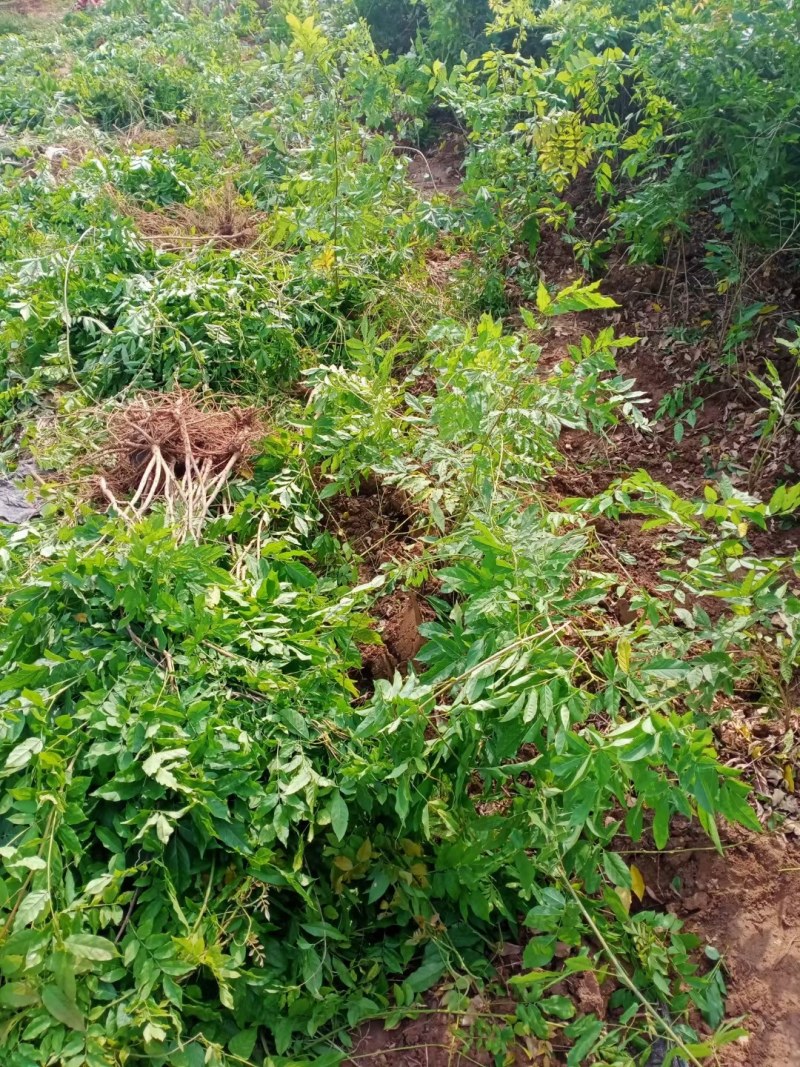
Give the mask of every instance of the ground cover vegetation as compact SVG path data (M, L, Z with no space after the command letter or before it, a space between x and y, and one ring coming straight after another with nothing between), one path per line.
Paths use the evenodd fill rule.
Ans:
M717 1062L747 1028L726 1015L726 962L650 892L637 853L669 849L673 827L697 826L714 849L729 826L778 829L784 816L765 807L755 764L763 755L794 793L792 705L800 647L797 555L771 550L800 508L795 465L800 316L792 317L800 159L800 35L792 3L487 0L378 3L279 0L269 5L110 0L54 20L10 13L0 17L0 443L7 466L34 457L35 516L0 528L0 777L0 1062L6 1067L125 1065L294 1067L369 1062L356 1043L364 1025L446 1015L451 1062L636 1065ZM668 438L677 448L720 388L746 398L749 435L739 460L707 472L701 492L686 494L628 461L586 491L554 491L573 442ZM665 305L696 256L715 304L701 324L672 322L671 345L705 339L657 404L631 366L648 341L632 334L602 279L613 263L657 265ZM446 123L462 140L464 161L455 196L438 190L427 156ZM740 709L757 709L772 740L737 764L725 744L725 728ZM656 575L640 581L636 552L604 540L604 527L636 524L657 548ZM754 290L780 264L780 302ZM574 269L558 279L546 263L556 244ZM408 180L421 157L424 189Z

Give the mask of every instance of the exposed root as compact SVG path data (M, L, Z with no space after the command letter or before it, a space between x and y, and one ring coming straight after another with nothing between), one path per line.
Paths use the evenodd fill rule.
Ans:
M96 484L97 494L132 524L140 521L156 501L163 501L168 522L175 528L179 540L199 539L208 514L230 479L254 455L256 442L263 432L263 425L257 409L233 407L224 410L214 403L201 401L192 391L177 390L170 394L146 393L108 419L110 442L104 447L108 455Z

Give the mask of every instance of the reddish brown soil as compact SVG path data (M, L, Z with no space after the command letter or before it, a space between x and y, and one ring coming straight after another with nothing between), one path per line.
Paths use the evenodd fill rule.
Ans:
M3 10L10 13L43 19L54 19L62 17L72 6L71 0L12 0L7 4L3 5Z
M655 479L685 497L701 496L704 486L726 474L737 488L768 498L777 483L798 480L790 465L798 466L797 435L789 435L772 451L755 485L748 474L758 444L759 402L743 378L737 382L720 379L698 386L697 394L704 399L694 427L684 423L683 439L675 441L673 419L665 416L644 433L625 423L613 429L605 439L591 432L565 430L558 444L566 461L548 487L557 497L595 495L616 479L643 467ZM632 267L620 261L613 263L601 289L620 303L619 309L563 315L553 320L543 336L541 364L544 373L551 372L583 335L594 336L601 328L611 326L616 334L640 337L637 346L619 351L617 364L623 376L632 378L649 399L643 410L652 419L662 398L688 378L703 360L718 360L714 329L726 311L721 297L706 286L666 282L667 294L659 292L665 284L663 270L650 267ZM790 519L771 522L767 530L750 529L751 549L759 556L789 556L800 550L800 525ZM549 240L541 267L549 287L559 289L579 275L568 250ZM741 357L757 370L764 357L779 359L770 331L786 333L778 320L753 338ZM764 279L759 297L765 302L788 299L769 277ZM698 343L685 343L674 335L686 327L704 333ZM617 523L618 534L608 538L615 543L624 528ZM695 263L695 276L701 279L702 269Z
M403 671L414 659L424 644L424 639L419 632L420 624L434 615L416 592L400 590L378 600L372 610L376 620L376 629L383 644L362 646L361 652L365 671L373 678L393 679L396 670Z
M490 1016L479 998L474 998L474 1011L458 1016L433 1008L420 1018L406 1022L387 1032L379 1022L366 1025L356 1036L352 1054L343 1067L474 1067L493 1067L498 1061L484 1047L487 1020L499 1023L504 1007L513 1013L513 1006L494 1002L488 1008L496 1015ZM509 1049L509 1058L502 1060L504 1067L554 1067L558 1063L544 1050L539 1048L539 1042L531 1039L529 1045ZM436 1004L432 997L429 1003Z
M398 145L398 150L407 154L409 161L408 180L425 196L438 195L449 197L455 196L461 181L466 145L464 136L458 130L441 130L437 135L432 144L424 150L404 145Z
M646 906L663 908L681 917L688 928L722 953L727 964L728 1017L741 1017L750 1035L722 1049L714 1062L720 1067L787 1067L800 1063L800 861L800 842L787 843L780 837L755 835L735 829L727 834L725 855L721 856L692 827L670 841L671 852L639 855L635 859L646 880ZM379 1021L365 1026L356 1036L353 1052L344 1067L368 1064L378 1067L463 1067L495 1063L481 1039L481 1018L488 1010L500 1017L514 1008L500 1001L485 1005L477 998L474 1009L461 1016L446 1013L433 996L424 1015L386 1032ZM605 1016L606 993L590 981L570 988L583 1010ZM508 1063L555 1067L559 1056L535 1045L515 1048Z
M783 1067L800 1063L800 805L781 768L791 757L784 741L798 725L788 696L783 728L766 709L750 704L746 693L728 702L719 732L725 750L764 795L755 802L760 818L781 823L787 836L758 836L735 829L728 832L726 855L720 856L692 831L676 834L667 853L636 856L651 898L645 904L676 912L702 939L718 948L726 960L729 993L727 1017L743 1016L752 1036L722 1050L715 1062L722 1067ZM685 249L680 273L615 263L602 288L622 305L615 310L557 317L542 338L542 369L547 374L566 356L568 346L604 327L642 338L637 347L620 351L619 366L652 400L646 411L652 417L660 400L693 374L704 359L719 363L719 337L725 332L726 300L714 292L697 253ZM672 418L666 417L647 434L622 425L603 440L593 433L566 432L558 444L566 460L545 488L553 503L566 496L592 496L626 473L641 468L682 495L697 496L708 482L724 474L744 489L757 442L758 400L743 380L724 380L717 366L714 382L697 387L703 402L695 427L686 425L682 440L675 442ZM493 1062L473 1036L458 1030L459 1018L435 1011L386 1033L378 1022L360 1030L349 1066L367 1063L383 1067L452 1067ZM628 593L640 589L655 592L673 550L659 531L642 531L640 519L625 518L619 521L595 520L595 552L602 557L603 569L616 571L627 590L607 606L624 623L631 622ZM570 252L547 235L538 261L550 289L564 287L578 275ZM800 530L790 524L751 534L751 548L762 555L788 555L800 548ZM757 371L765 357L776 359L773 336L782 334L781 312L764 324L738 355ZM797 452L785 444L770 457L753 491L766 498L775 483L794 478L786 463L797 465ZM759 291L744 295L783 308L783 318L792 313L792 293L767 271L757 280ZM438 253L429 256L428 271L437 286L445 289L466 262L466 256ZM602 990L571 989L588 1011L605 1014ZM519 1062L545 1064L540 1050L519 1051ZM418 187L425 192L432 185L418 175L425 163L414 164ZM408 606L399 608L400 617L408 617Z
M726 1067L785 1067L800 1063L800 849L800 842L787 843L779 836L758 837L740 830L729 831L729 847L723 857L692 833L671 839L669 854L639 856L636 861L655 900L687 921L687 926L723 953L728 973L728 1017L742 1016L751 1036L721 1050L718 1062Z
M778 1067L800 1063L800 830L800 805L779 769L790 756L786 744L797 715L796 701L788 694L783 725L769 711L742 700L726 701L726 716L718 730L724 750L764 795L755 804L765 823L777 817L789 838L730 832L734 846L722 857L690 835L670 841L672 853L636 859L657 902L680 915L706 941L721 949L729 971L728 1017L743 1016L752 1036L721 1051L718 1062L726 1067ZM593 434L569 430L559 442L566 462L547 487L554 497L593 495L627 472L640 468L684 496L699 496L705 484L723 472L743 489L756 444L757 402L737 383L718 382L698 389L705 400L696 424L676 443L670 419L655 425L651 434L620 426L605 442ZM673 327L708 322L721 314L723 303L705 288L667 281L667 295L661 293L663 274L616 265L602 288L620 302L620 310L565 316L554 321L544 340L542 364L547 371L563 359L566 347L606 325L643 339L635 348L621 351L618 365L653 400L647 412L652 416L660 399L689 376L702 360L716 356L709 336L696 345L676 341ZM602 518L593 524L606 566L616 570L631 587L655 592L659 571L668 565L657 531L642 531L638 520L628 518L615 523ZM790 555L800 549L800 528L772 523L767 531L750 530L750 548L759 555ZM767 498L775 482L796 480L785 464L798 458L791 446L771 456L754 491ZM542 267L549 284L561 287L575 277L575 268L556 254ZM756 337L745 354L756 369L764 355L775 358L767 337L761 352ZM786 305L784 293L766 293L763 300ZM674 878L682 879L679 893L670 887Z
M349 497L341 493L327 502L326 527L351 546L360 558L359 577L365 582L379 572L385 564L418 558L425 549L416 531L418 515L411 500L403 490L383 485L376 479L370 478L361 487L359 492ZM374 606L375 629L381 639L380 644L361 646L364 680L391 679L398 668L402 673L422 647L423 639L418 631L419 624L434 616L424 598L415 592L401 589L379 599Z
M650 267L632 267L621 261L612 264L601 289L620 303L619 310L568 315L554 321L544 345L545 366L563 357L565 346L605 326L613 326L616 333L640 337L638 346L620 351L617 361L622 375L632 377L652 402L645 409L651 419L664 396L688 380L704 360L716 366L712 381L699 384L694 394L703 399L694 427L685 422L682 440L675 441L673 419L667 414L645 434L626 425L612 432L609 448L613 476L625 469L645 468L654 477L684 495L697 494L710 479L725 473L741 488L747 486L750 467L758 444L757 430L764 416L758 412L760 402L743 371L735 378L727 377L719 362L719 340L728 310L722 298L708 284L698 263L691 281L663 294L664 272ZM776 290L772 278L764 278L760 291L751 298L785 308L760 324L740 355L743 367L758 372L765 356L779 363L781 350L771 338L787 334L785 319L798 311L786 303L787 294ZM797 465L796 437L788 436L770 455L757 481L748 487L760 495L768 495L775 483L792 478L791 464ZM576 276L575 266L566 274L563 261L555 261L556 276L551 280L545 267L545 276L552 285L565 284Z
M383 564L411 559L421 553L422 545L415 535L416 513L413 503L403 490L383 485L375 479L368 479L354 496L340 494L325 502L327 528L352 547L362 561L360 570L362 579L367 580L380 571Z

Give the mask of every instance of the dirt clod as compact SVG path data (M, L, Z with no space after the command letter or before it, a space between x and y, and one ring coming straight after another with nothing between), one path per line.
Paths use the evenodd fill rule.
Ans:
M350 496L339 494L326 503L327 515L326 524L329 530L348 543L362 559L361 578L367 580L380 570L383 564L408 559L418 554L423 547L414 534L416 515L413 502L403 490L383 484L376 479L371 478L363 483L358 493Z
M412 662L424 644L424 639L419 632L419 625L433 614L416 592L400 590L378 600L373 609L376 620L376 630L383 643L379 645L365 645L361 649L364 670L373 679L381 678L391 680L397 670L404 671L408 664Z
M588 1014L593 1013L599 1018L604 1018L606 1013L606 1000L594 972L588 971L575 976L569 981L570 988L580 1012Z
M381 631L384 642L397 662L402 665L412 661L424 644L424 639L419 632L419 627L423 620L421 604L418 595L413 592L401 592L383 599L376 607L382 619Z

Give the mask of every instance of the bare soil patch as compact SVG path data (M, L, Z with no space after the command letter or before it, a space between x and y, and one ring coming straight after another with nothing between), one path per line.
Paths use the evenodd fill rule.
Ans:
M692 930L723 954L728 974L729 996L727 1006L729 1016L743 1016L751 1036L720 1051L718 1062L726 1067L783 1067L800 1061L800 844L775 835L759 837L736 828L728 832L728 849L723 856L708 848L708 841L691 830L670 840L671 852L637 857L637 861L649 890L669 911L681 916Z
M10 2L3 5L3 12L42 20L62 18L72 5L71 0L10 0Z
M631 377L650 400L645 412L652 418L667 395L675 397L674 412L667 412L645 433L625 424L615 429L603 445L592 435L565 437L570 460L597 467L597 453L602 452L608 472L606 482L639 467L682 495L697 495L710 480L726 474L736 485L767 497L776 483L797 478L797 435L787 434L772 449L754 481L750 473L759 442L762 401L744 372L761 373L765 357L788 372L788 364L773 337L792 334L787 321L800 315L800 301L794 289L768 268L752 278L752 291L742 299L770 310L754 319L751 332L736 349L735 368L726 368L721 347L731 319L730 299L716 291L704 265L702 243L684 253L684 269L678 279L663 268L628 264L621 256L611 262L600 289L619 303L619 309L561 316L553 321L544 336L541 365L546 372L565 356L569 345L579 343L581 337L611 325L617 333L641 338L634 348L622 350L617 360L622 376ZM544 277L550 287L559 288L571 283L579 274L569 252L554 234L548 234L539 258ZM777 537L791 552L800 542L800 536ZM701 379L680 399L675 393L696 375ZM682 414L698 401L694 424ZM681 421L682 437L675 437L674 422Z
M418 512L408 494L401 489L384 485L372 476L362 484L358 492L352 495L340 494L323 503L327 511L325 522L328 530L350 545L360 558L359 577L366 582L380 572L386 564L412 560L422 554L425 548L418 535ZM360 647L363 665L360 679L368 685L377 678L391 680L398 669L403 673L422 647L424 640L418 630L420 624L433 618L434 614L422 595L414 590L398 589L376 601L372 611L375 621L375 630L382 641L378 644L366 644Z
M452 129L438 131L432 145L424 150L402 143L397 146L398 150L409 156L408 179L420 193L426 196L437 195L452 197L457 193L463 176L463 167L466 150L466 142L463 134L457 130Z
M494 1055L483 1047L486 1043L482 1036L486 1028L480 1014L488 1009L494 1014L485 1016L496 1024L499 1020L504 1004L492 1002L488 1006L475 997L475 1011L459 1016L437 1008L435 998L428 998L432 1006L422 1017L403 1022L397 1028L387 1031L380 1022L369 1023L357 1033L351 1057L344 1062L343 1067L473 1067L493 1067L498 1062ZM555 1067L558 1062L538 1041L530 1039L529 1044L511 1045L503 1050L505 1067Z
M415 534L417 511L409 496L403 490L384 485L375 478L369 478L361 486L358 492L352 495L340 494L323 503L326 510L326 526L333 533L348 543L361 558L360 572L362 580L368 580L381 570L384 564L411 559L421 553L422 546Z

